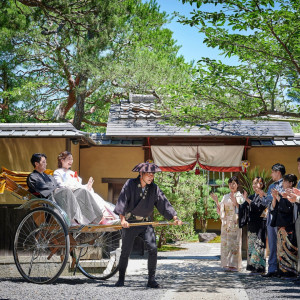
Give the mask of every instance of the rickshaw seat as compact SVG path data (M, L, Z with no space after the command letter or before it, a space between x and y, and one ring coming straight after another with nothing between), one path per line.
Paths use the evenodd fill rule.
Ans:
M4 190L6 190L12 193L13 195L22 200L30 200L34 198L40 198L40 194L38 193L32 193L28 191L27 180L28 175L32 172L22 172L12 171L4 167L2 167L0 175L0 194L4 192ZM44 172L48 174L53 174L53 170L48 169Z

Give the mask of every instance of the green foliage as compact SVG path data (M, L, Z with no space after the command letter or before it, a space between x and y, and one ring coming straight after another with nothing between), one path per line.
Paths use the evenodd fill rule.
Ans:
M300 124L295 123L297 124L294 123L290 125L292 125L293 132L296 133L300 133Z
M28 21L24 15L20 16L15 4L8 1L2 1L0 5L1 14L0 15L0 61L0 122L15 122L30 121L30 116L24 116L19 104L21 100L25 103L29 101L31 93L40 85L24 76L20 70L20 66L22 61L26 60L27 54L25 49L19 46L22 39L22 37L26 32L28 25ZM24 11L29 12L25 7Z
M300 9L300 2L293 0L264 1L244 0L237 1L227 0L182 0L183 3L195 4L197 7L188 18L181 17L179 22L198 28L200 33L205 35L204 43L210 47L219 49L223 55L229 57L234 56L238 61L238 65L231 66L209 58L203 58L198 62L198 66L193 75L193 80L187 86L171 86L176 92L169 98L164 99L165 115L169 123L182 126L187 125L197 125L205 122L241 119L263 119L283 117L292 118L295 122L299 122L300 102L299 94L300 90L300 54L299 50L300 40L300 21L299 17ZM210 4L215 4L215 10L212 9Z
M176 211L179 218L183 221L189 224L181 226L177 226L161 227L156 229L156 232L160 238L159 244L163 244L167 242L179 240L183 240L192 237L194 234L194 228L193 215L195 211L196 207L194 196L194 193L196 189L192 184L193 181L185 180L185 184L181 184L182 177L188 178L185 173L175 173L164 172L156 174L155 181L159 186L162 190ZM155 210L154 215L155 220L159 221L165 219L157 212L159 211Z
M194 235L194 219L200 219L204 231L206 231L207 220L212 218L214 219L218 219L214 202L209 195L211 188L207 184L207 176L197 175L192 171L190 172L174 173L164 172L156 174L155 181L162 190L176 211L179 218L183 221L188 223L188 225L180 226L174 226L157 228L156 231L160 238L159 244L171 241L184 240L191 239ZM221 180L216 182L222 185L216 189L215 193L222 197L223 194L228 193L228 187L222 186L223 182ZM154 218L158 221L163 220L163 218L155 209Z
M173 39L171 31L162 27L168 20L165 13L160 13L157 3L153 1L146 2L139 0L95 0L79 2L74 0L63 0L35 1L21 0L17 1L5 0L1 5L1 32L5 38L4 42L0 41L0 60L6 61L7 51L14 58L13 63L7 65L5 72L0 69L1 80L0 85L0 113L5 107L6 113L2 115L4 122L10 122L12 117L17 120L21 110L27 121L72 121L76 128L95 131L94 126L106 126L110 103L114 103L125 97L130 93L165 93L164 85L171 82L178 84L185 82L191 66L184 62L183 58L177 56L179 48ZM15 84L5 85L5 77L9 83L16 80ZM87 124L86 129L81 125Z
M251 169L245 173L240 173L241 175L241 181L240 186L250 195L254 194L254 191L252 185L254 178L258 177L258 176L264 179L265 185L265 189L263 190L267 191L269 185L272 183L271 172L272 171L268 170L262 169L261 171L259 166L255 166L255 168Z
M208 219L213 219L218 220L219 216L216 211L215 203L214 202L210 196L210 194L212 191L212 187L208 185L207 184L207 178L203 178L203 183L199 187L199 193L200 193L198 198L196 201L196 210L195 219L196 217L200 221L201 231L206 232L207 228L207 223ZM215 189L215 193L218 194L222 192L220 191L224 191L224 187L222 187L223 183L221 180L216 180L216 184L221 185L216 188Z

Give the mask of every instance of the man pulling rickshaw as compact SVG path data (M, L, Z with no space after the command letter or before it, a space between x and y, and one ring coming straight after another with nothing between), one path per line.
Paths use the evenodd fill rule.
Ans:
M132 171L139 172L139 176L134 179L129 179L124 185L119 196L114 212L120 216L122 228L122 247L119 265L119 278L115 285L118 287L124 286L126 268L127 268L129 256L132 250L135 237L139 236L145 241L148 252L148 280L147 287L152 288L161 288L160 284L155 280L155 276L157 263L157 249L155 232L151 225L130 227L130 223L153 221L152 220L154 205L164 217L169 220L173 219L175 225L182 225L182 221L177 216L176 212L159 187L153 182L155 173L161 171L159 167L153 163L145 162L147 163L141 163L134 167Z

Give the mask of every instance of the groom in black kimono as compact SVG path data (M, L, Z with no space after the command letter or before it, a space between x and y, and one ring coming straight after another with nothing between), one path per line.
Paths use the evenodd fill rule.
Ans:
M147 287L154 288L160 288L160 285L155 281L155 276L157 261L157 249L155 233L152 226L144 226L130 227L130 223L151 221L154 208L155 205L158 210L165 218L169 220L173 219L175 224L182 225L182 221L179 220L174 209L163 193L157 185L153 183L154 176L155 172L161 171L158 166L152 163L141 163L132 170L136 171L140 174L137 178L128 180L123 187L118 199L114 212L120 216L122 228L122 247L119 266L119 279L115 285L116 287L124 286L125 274L128 263L128 259L132 249L135 237L139 236L145 241L148 251L148 282Z

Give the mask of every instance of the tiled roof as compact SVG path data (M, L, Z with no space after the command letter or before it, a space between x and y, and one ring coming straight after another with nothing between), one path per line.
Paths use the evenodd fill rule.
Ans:
M127 146L142 146L143 144L143 138L127 139L118 139L111 137L107 137L106 134L100 133L91 133L90 136L94 143L98 145L110 145Z
M87 138L87 133L77 130L72 124L68 123L0 123L0 137L82 137Z
M278 137L285 138L294 136L291 126L288 122L272 121L262 121L256 122L245 120L240 120L229 122L220 122L222 123L213 122L188 129L165 125L160 123L161 119L160 115L156 110L154 100L154 96L136 95L131 95L128 100L123 100L117 105L112 105L110 111L106 134L107 136L120 137L194 137L214 136L215 137L222 137L226 136L231 137L244 137L269 138ZM209 125L210 129L206 129L205 125Z

